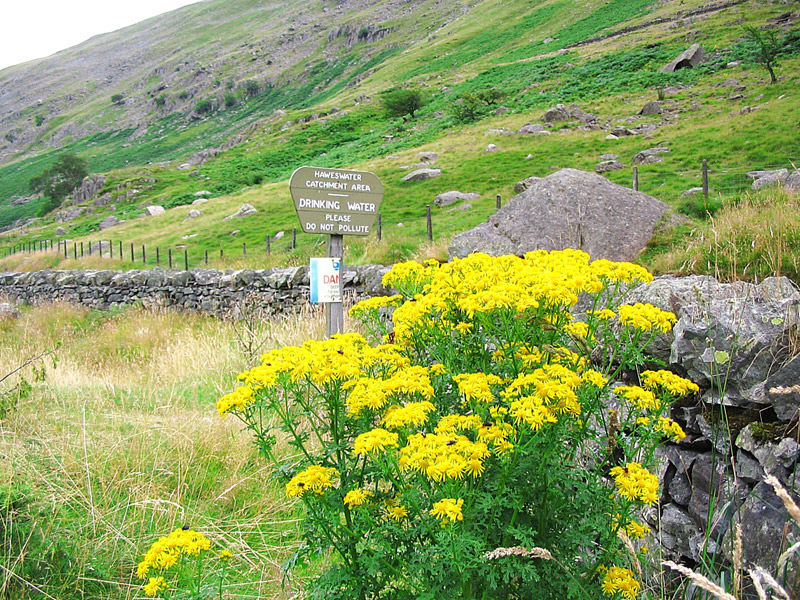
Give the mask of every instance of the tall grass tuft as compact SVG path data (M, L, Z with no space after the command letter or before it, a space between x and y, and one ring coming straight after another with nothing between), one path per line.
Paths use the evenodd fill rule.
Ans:
M761 280L766 277L784 275L796 281L800 280L800 196L784 190L773 189L766 191L746 194L728 203L706 222L697 226L688 239L684 239L671 251L654 257L651 267L657 272L700 273L712 275L722 280Z

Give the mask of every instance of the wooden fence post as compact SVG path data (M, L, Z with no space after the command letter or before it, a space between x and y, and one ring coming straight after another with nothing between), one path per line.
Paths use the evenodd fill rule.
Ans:
M382 213L378 213L377 218L377 240L381 242L382 236Z
M208 264L208 249L204 249L204 262L207 267Z
M707 159L703 159L702 164L702 183L703 193L706 200L708 200L709 192L708 166Z
M243 249L242 247L243 253L243 259L246 259L247 257L247 247L246 242L243 242Z
M142 264L146 264L146 248L144 244L142 246Z
M269 235L267 235L265 240L266 250L266 254L270 256L271 250L271 239Z
M430 205L426 205L427 234L428 239L429 243L433 241L433 235L432 222L431 209Z
M170 247L168 250L168 259L169 269L172 269L173 265L172 250Z
M640 190L639 189L639 177L638 166L633 166L633 189L636 191Z
M499 193L496 197L496 209L500 209L501 207L501 203L502 201L501 196Z
M188 271L189 270L188 261L188 249L184 249L184 270Z
M297 229L296 227L293 227L292 234L292 239L291 248L292 250L296 249Z

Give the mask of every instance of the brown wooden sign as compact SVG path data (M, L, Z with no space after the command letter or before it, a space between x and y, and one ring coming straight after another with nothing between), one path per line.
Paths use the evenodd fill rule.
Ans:
M302 229L305 233L324 233L334 235L370 235L383 195L383 186L377 176L369 172L304 166L297 169L290 178L290 190Z

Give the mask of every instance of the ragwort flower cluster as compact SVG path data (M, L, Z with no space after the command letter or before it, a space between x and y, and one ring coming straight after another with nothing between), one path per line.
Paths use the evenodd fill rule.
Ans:
M625 560L616 531L622 528L635 538L644 530L634 518L642 507L658 502L658 482L646 466L662 439L680 440L680 425L668 418L669 403L697 387L665 371L644 373L639 386L613 386L621 370L636 367L646 344L673 325L676 316L649 305L621 305L624 288L653 278L638 265L591 259L581 251L531 252L522 257L475 254L443 264L433 261L396 264L383 280L401 295L363 301L350 310L376 334L375 345L356 333L266 352L260 364L239 376L240 387L217 403L220 414L235 414L253 431L259 444L287 475L286 494L306 506L307 551L333 551L339 561L319 579L327 590L338 588L344 576L352 596L365 600L390 591L413 597L424 590L441 598L476 598L507 594L547 598L617 594L633 600L641 586L624 567L609 567L601 584L593 576L604 565ZM547 548L559 562L496 560L485 566L476 558L508 546ZM276 434L300 451L286 460L273 451ZM577 320L571 311L582 295L590 308ZM266 424L265 412L275 416L275 434ZM620 410L607 411L612 398L621 400ZM575 581L595 586L574 589ZM611 473L616 494L605 475Z
M198 568L210 553L211 542L204 534L188 528L178 528L166 536L160 538L153 543L137 566L136 574L139 578L148 580L141 588L145 596L154 597L171 589L188 588L196 594L201 590L202 578L202 569ZM212 587L219 590L224 576L224 567L215 573L218 579ZM226 562L233 555L224 549L220 554L212 558ZM190 559L194 563L190 566L181 564Z

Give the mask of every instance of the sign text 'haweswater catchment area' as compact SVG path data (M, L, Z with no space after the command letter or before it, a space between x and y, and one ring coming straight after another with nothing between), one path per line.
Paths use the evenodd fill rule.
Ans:
M293 174L290 180L290 190L302 229L306 233L324 233L334 235L370 235L383 195L383 186L378 177L369 172L311 167L300 167Z

